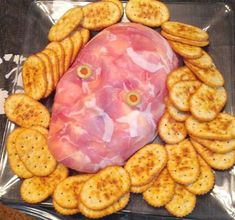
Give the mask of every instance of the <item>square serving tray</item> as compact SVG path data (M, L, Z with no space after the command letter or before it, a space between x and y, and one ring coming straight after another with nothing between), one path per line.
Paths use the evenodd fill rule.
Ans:
M206 49L212 57L214 62L225 78L225 87L228 93L228 101L224 111L235 115L235 17L234 13L235 7L235 0L220 0L195 1L191 0L185 1L170 0L165 2L169 7L171 15L171 20L179 21L201 27L209 33L210 39L210 44ZM11 93L23 91L21 77L22 62L24 58L43 49L47 43L47 33L52 24L67 10L75 5L84 5L93 1L85 1L34 1L29 8L27 18L27 27L25 31L24 42L22 46L24 52L18 62L17 71L8 92ZM191 219L217 219L222 220L231 219L235 219L235 166L233 169L223 172L216 171L216 180L214 188L209 194L197 197L197 204L195 210L186 218ZM19 192L21 180L13 174L8 164L5 144L7 136L16 126L8 120L4 129L0 131L2 138L2 143L0 147L0 201L13 203L22 206L27 206L21 199ZM136 215L140 218L153 216L165 218L171 218L170 214L162 208L154 208L150 206L143 200L141 195L131 195L131 199L127 207L121 213ZM53 94L50 97L41 101L50 109L53 102ZM51 207L51 199L35 207ZM84 219L79 215L68 217L64 219ZM125 14L122 22L128 22ZM93 31L92 36L97 33ZM123 1L124 6L127 3ZM159 141L156 138L155 142Z

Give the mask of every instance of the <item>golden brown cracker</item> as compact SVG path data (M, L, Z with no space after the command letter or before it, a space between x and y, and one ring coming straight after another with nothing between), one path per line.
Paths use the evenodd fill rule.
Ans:
M175 183L171 177L167 169L166 167L156 179L150 188L149 188L144 192L143 193L143 198L146 202L152 206L156 207L160 207L165 205L173 198L175 189Z
M79 31L82 37L83 46L85 46L86 45L90 38L90 31L88 29L84 28L83 28Z
M140 23L150 27L158 27L160 26L170 18L170 13L168 7L163 3L158 1L146 0L136 0L134 1L128 1L125 9L127 17L133 22Z
M66 216L70 215L74 215L80 212L79 209L80 208L69 209L62 207L53 199L53 206L57 212L61 214Z
M65 53L64 71L67 71L69 67L71 64L73 53L74 47L73 42L70 37L65 38L62 42L61 40L61 43L64 49Z
M169 97L172 102L176 108L182 111L189 111L190 109L190 97L198 90L201 85L201 83L199 81L195 80L193 81L182 81L175 84L173 86L170 90L169 93Z
M149 144L142 148L136 153L126 162L125 167L125 168L129 174L131 179L131 185L134 186L142 186L147 184L151 182L161 171L165 166L167 161L167 154L165 149L162 145L156 144Z
M165 32L170 34L176 36L187 39L197 41L208 41L209 37L209 36L206 31L204 31L201 29L197 27L179 22L173 21L169 21L164 23L163 24L161 27Z
M200 174L197 180L193 183L184 187L191 192L196 195L202 195L207 193L212 189L214 185L215 177L213 171L207 163L199 156L198 155L198 159L200 166Z
M235 117L226 113L219 113L217 117L213 120L209 122L201 122L191 116L186 120L185 125L188 132L191 135L199 138L213 140L219 140L223 141L230 140L235 138Z
M25 129L17 136L16 141L16 149L19 156L22 161L28 170L33 174L37 176L46 176L50 174L55 170L56 166L56 162L55 160L48 149L47 145L47 141L45 137L39 132L35 130L29 129Z
M172 118L168 112L165 112L161 119L160 119L158 127L159 134L162 140L169 144L173 144L178 143L184 139L187 135L187 132L184 123L176 121L176 120Z
M130 179L129 175L126 170L121 167L117 166L110 166L102 170L95 174L95 175L85 182L80 192L80 200L87 208L95 210L101 210L106 208L111 205L117 201L125 194L130 191Z
M30 172L29 172L23 163L20 159L16 149L16 144L15 146L17 135L25 129L23 128L18 128L16 129L10 133L7 139L7 145L6 143L7 148L8 158L11 169L14 173L15 174L21 178L30 178L34 175Z
M150 187L151 187L155 179L153 179L153 180L145 185L139 186L131 186L130 192L131 191L133 193L142 193L148 189Z
M73 43L73 51L71 60L71 64L72 64L81 48L82 48L83 43L83 39L81 34L80 31L74 31L76 32L72 33L70 37Z
M121 1L119 0L101 0L104 2L111 2L117 5L121 13L121 17L123 15L124 11L123 5Z
M44 127L40 126L33 126L29 128L37 131L39 131L42 135L43 133L43 136L47 139L49 131L47 131L49 130Z
M170 212L173 215L177 217L183 217L191 213L195 207L196 205L196 196L192 193L187 190L184 186L177 184L176 183L175 191L174 195L172 199L169 203L165 205L165 207L169 213Z
M28 127L35 126L40 126L45 127L45 128L49 126L50 119L50 115L48 109L43 105L39 102L24 94L13 94L8 97L5 102L4 106L4 110L8 119L20 126L28 128Z
M29 96L36 100L43 98L46 92L47 88L46 68L44 63L40 57L33 55L31 55L24 61L22 73L22 77L24 89L25 93Z
M235 163L235 150L232 151L224 154L221 154L215 153L204 147L193 139L191 139L191 141L194 147L198 153L213 169L220 170L225 170L231 168Z
M202 84L200 88L190 97L190 111L195 118L201 121L210 121L214 119L219 113L223 108L226 103L227 97L226 91L223 87L215 88L210 87L204 84Z
M66 12L56 23L57 24L53 25L49 31L48 36L49 41L60 41L67 37L72 31L76 29L80 23L83 18L83 11L81 7L77 6L77 7L72 8L67 11Z
M190 141L186 138L185 140L176 145L166 145L166 149L168 154L168 157L167 168L171 176L177 183L184 184L190 184L196 181L200 173L200 169L198 160L196 152Z

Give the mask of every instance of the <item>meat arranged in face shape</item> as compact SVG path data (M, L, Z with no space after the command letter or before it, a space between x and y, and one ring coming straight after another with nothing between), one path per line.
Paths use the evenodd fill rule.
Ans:
M54 102L48 142L50 151L58 161L71 168L83 172L94 172L106 166L114 164L121 165L135 152L146 144L154 139L156 135L157 124L165 109L164 100L167 92L166 83L167 74L178 66L178 60L166 40L153 30L138 24L128 23L121 23L112 26L104 30L97 35L82 49L73 65L62 78L58 85Z

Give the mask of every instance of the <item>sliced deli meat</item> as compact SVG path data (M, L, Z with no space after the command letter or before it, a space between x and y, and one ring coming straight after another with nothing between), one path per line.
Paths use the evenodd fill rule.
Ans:
M72 67L67 71L58 84L53 108L48 141L48 145L51 152L56 159L65 165L78 171L91 173L109 165L123 165L125 161L134 153L146 144L154 139L156 135L157 124L163 113L165 108L164 99L167 93L166 84L167 75L178 66L178 59L165 39L153 30L138 24L123 23L112 26L104 30L97 35L81 50Z

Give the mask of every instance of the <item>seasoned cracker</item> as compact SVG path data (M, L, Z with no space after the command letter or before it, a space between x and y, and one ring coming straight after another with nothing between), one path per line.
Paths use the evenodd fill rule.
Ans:
M100 30L116 23L121 19L122 15L120 10L118 6L112 2L96 2L87 5L82 8L83 9L84 17L81 24L83 28L85 28L89 30Z
M83 43L83 39L81 34L80 31L74 31L76 32L72 33L70 37L73 43L73 51L71 60L71 64L72 64L78 54L78 53L82 47Z
M218 140L225 141L230 140L235 138L235 117L230 115L226 113L219 113L217 117L213 120L209 122L201 122L191 116L186 120L185 125L187 130L190 135L200 138L212 140Z
M226 91L224 87L214 88L208 86L204 84L202 84L200 88L190 97L190 111L194 117L200 121L210 121L214 119L219 113L223 108L226 103L227 97Z
M39 131L42 135L43 133L43 136L47 139L49 131L47 131L49 130L41 126L33 126L29 128L37 131Z
M175 192L175 193L172 199L165 207L169 213L170 212L173 215L177 217L183 217L191 213L195 207L196 203L196 196L192 193L187 190L184 186L177 184L176 183Z
M184 122L190 115L190 112L184 112L179 110L175 107L170 99L168 99L166 103L167 110L170 116L175 120L180 122Z
M36 100L43 98L46 92L47 88L46 68L44 62L38 56L32 55L31 54L25 61L23 65L22 76L23 84L25 93L29 96Z
M79 7L76 7L72 8L65 13L56 23L56 24L52 26L48 34L48 37L49 41L60 41L64 39L65 38L77 28L83 18L83 12L82 8L78 6Z
M167 81L167 85L169 91L173 86L175 84L178 82L183 81L192 81L197 79L193 73L187 66L182 66L184 67L179 67L179 68L171 72L168 76Z
M62 75L63 75L65 71L64 67L65 59L65 51L61 43L59 42L53 42L49 43L46 47L46 48L53 50L56 54L58 58L59 64L59 71L58 69L60 77L62 77Z
M196 41L208 41L209 37L209 36L206 32L199 28L194 26L178 22L173 21L169 21L164 23L163 24L161 27L166 33L183 38Z
M47 83L47 87L46 91L44 95L44 98L49 96L53 90L54 88L52 68L52 65L49 58L46 54L40 52L35 55L38 56L43 62L45 66L45 70Z
M155 179L153 179L153 180L145 185L139 186L131 186L130 192L131 191L133 193L142 193L148 189L150 187L151 187Z
M232 139L227 141L223 141L211 140L203 139L195 137L192 137L195 141L199 143L210 150L211 151L217 153L221 153L221 154L230 152L231 151L235 150L235 139Z
M85 46L88 41L89 41L90 37L90 31L87 29L83 28L79 31L82 37L83 46Z
M87 208L95 210L99 210L104 209L111 205L118 200L125 194L130 191L130 178L126 170L121 167L117 166L110 166L102 170L97 173L87 181L85 183L82 188L80 192L80 200Z
M33 178L25 179L22 183L20 189L21 198L25 201L25 202L34 204L39 203L45 200L50 196L51 192L50 188L48 187L46 187L44 180L39 177L31 177Z
M182 111L189 111L190 109L190 97L198 90L201 85L201 83L199 81L195 80L193 81L182 81L175 84L173 86L170 90L169 92L169 96L172 102L176 108Z
M20 159L16 149L15 143L17 138L18 134L24 130L24 128L17 128L11 133L10 134L7 139L7 145L6 143L7 148L8 158L11 169L14 173L15 174L21 178L30 178L34 175L30 172L29 172Z
M191 141L194 147L198 153L207 163L210 166L214 169L219 170L225 170L231 168L235 163L235 150L232 151L224 154L221 154L215 153L204 147L200 144L191 138Z
M65 53L64 71L67 71L70 65L71 65L73 53L74 47L72 39L69 37L65 38L62 42L61 40L61 43L64 49Z
M167 161L167 153L165 149L162 145L156 144L149 144L142 148L130 158L129 159L126 163L124 168L126 169L130 176L131 180L131 186L142 186L147 184L151 182L161 171L165 166Z
M202 49L199 47L189 45L181 43L168 40L168 41L170 44L173 50L180 55L185 58L198 58L202 56Z
M209 86L214 87L220 87L224 85L224 79L222 75L215 66L210 67L212 68L205 69L199 68L195 66L188 62L189 61L184 60L184 63L189 67L187 68L191 69L194 74L203 82Z
M53 206L57 212L63 215L67 215L66 216L70 215L74 215L80 212L79 208L69 209L62 207L53 199Z
M121 13L121 16L123 16L124 10L122 2L119 0L101 0L104 2L111 2L117 5Z
M161 119L160 119L158 127L159 134L163 141L164 141L169 144L173 144L178 143L187 137L187 132L184 123L176 121L176 120L172 118L168 112L165 112Z
M133 1L128 1L126 7L126 14L129 19L134 22L143 24L150 27L158 27L160 26L170 18L170 13L168 7L163 3L158 1L146 0L137 0Z
M156 179L150 188L149 188L144 192L143 193L143 198L146 202L152 206L156 207L160 207L165 205L173 198L175 189L175 183L171 177L167 169L166 167Z
M191 40L184 38L183 38L169 34L166 32L162 30L161 33L162 36L169 40L182 43L194 46L203 47L208 45L209 43L208 39L207 41L197 41Z
M215 177L213 171L207 163L199 156L198 155L198 159L200 166L200 174L197 180L193 183L184 187L191 192L196 195L202 195L207 193L212 189L214 185Z
M111 205L103 209L99 210L94 210L90 209L84 205L84 204L80 202L79 204L79 208L82 214L87 217L90 218L101 218L103 217L111 214L121 210L128 204L130 196L130 193L126 193L126 194L122 196L119 200L115 202Z
M10 120L20 126L28 128L28 127L35 126L40 126L45 127L45 128L49 126L50 116L48 109L43 105L30 97L24 94L13 94L9 96L6 100L4 105L4 109L5 113L9 120Z
M213 61L209 54L207 53L203 50L202 52L202 56L196 59L187 59L187 61L193 65L198 67L199 68L207 69L212 67L213 65Z
M53 198L59 206L60 206L67 209L74 209L78 207L79 200L78 199L80 191L83 185L92 175L86 174L82 175L70 176L58 184L54 192L53 197Z
M166 145L166 149L168 154L168 157L167 168L171 176L177 183L184 184L190 184L196 181L199 176L200 172L199 164L196 152L190 141L187 139L183 141L176 145Z
M56 53L51 49L47 48L43 50L42 53L46 54L49 58L52 65L53 81L54 87L52 88L55 88L60 78L59 67L59 59Z
M33 174L37 176L46 176L50 174L55 170L56 166L56 162L55 160L48 149L47 145L47 141L45 137L39 132L35 130L29 129L25 129L17 136L16 141L16 149L19 156L22 161L28 170Z

